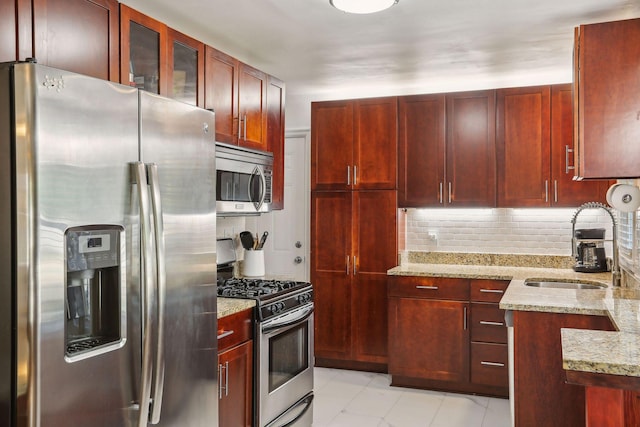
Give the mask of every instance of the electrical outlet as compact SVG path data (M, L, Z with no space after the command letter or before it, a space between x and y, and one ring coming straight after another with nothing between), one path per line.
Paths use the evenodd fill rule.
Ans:
M429 243L433 244L437 244L438 238L437 233L433 231L429 231L427 234L427 238Z

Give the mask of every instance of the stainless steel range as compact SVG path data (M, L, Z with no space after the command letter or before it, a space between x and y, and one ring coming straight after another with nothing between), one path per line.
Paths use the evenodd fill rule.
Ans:
M233 264L236 260L234 245L232 239L219 239L218 244L218 295L222 297L235 298L250 298L256 300L256 319L254 343L255 354L254 391L254 402L255 426L260 427L282 427L286 426L311 427L313 415L313 313L314 309L312 284L305 282L240 278L233 278Z

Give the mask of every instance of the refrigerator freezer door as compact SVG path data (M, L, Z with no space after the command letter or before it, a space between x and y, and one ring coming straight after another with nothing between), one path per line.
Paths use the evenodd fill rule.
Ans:
M158 407L152 405L151 421L159 416L159 426L208 425L217 419L217 373L215 367L217 356L216 257L215 168L214 116L212 112L170 100L145 92L140 92L141 159L147 166L147 170L156 169L162 210L162 222L164 233L166 292L164 296L164 319L159 320L164 342L160 349L164 360L164 377L160 379L155 371L152 395L154 401L162 396L162 405L158 414ZM157 390L163 380L163 390Z
M14 96L15 160L15 191L16 233L15 248L17 316L17 393L18 425L130 426L135 421L139 362L139 313L139 270L137 228L133 222L136 202L132 196L128 163L137 160L137 94L135 89L34 64L14 65L14 80L11 90ZM116 301L119 330L107 351L105 347L70 357L65 341L67 322L67 258L64 233L70 228L87 225L107 226L116 230L112 242L120 241L113 250L120 259L120 269L115 283L120 288L111 293L124 299ZM96 245L100 236L89 243Z

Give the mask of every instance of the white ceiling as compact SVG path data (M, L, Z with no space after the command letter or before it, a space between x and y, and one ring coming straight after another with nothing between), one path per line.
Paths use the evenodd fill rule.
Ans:
M369 15L349 15L336 10L325 0L125 0L122 2L286 81L288 96L303 96L308 99L345 98L360 94L376 95L447 91L453 86L460 90L514 85L514 76L535 75L534 80L551 83L570 80L574 26L581 24L640 17L640 0L401 0L389 10Z

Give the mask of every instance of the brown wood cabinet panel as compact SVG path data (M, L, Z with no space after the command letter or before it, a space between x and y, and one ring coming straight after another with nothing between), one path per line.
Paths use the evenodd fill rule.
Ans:
M386 294L386 274L378 273L359 273L354 277L352 298L353 350L352 359L361 362L368 362L386 364L388 355L388 302Z
M117 0L33 0L33 35L34 57L42 64L107 80L119 81L119 12Z
M206 58L205 65L205 79L206 83L205 92L205 108L214 110L216 117L216 141L231 144L237 144L238 130L238 115L236 94L238 82L238 61L234 58L224 53L209 46L206 46L205 51Z
M573 180L575 169L573 152L574 148L573 121L573 96L571 83L562 85L552 85L551 90L551 169L553 188L551 206L562 207L575 207L589 201L598 201L605 203L608 181L581 181Z
M570 427L585 425L585 398L584 387L566 383L562 363L561 328L572 328L602 330L613 330L611 323L607 317L550 313L514 311L515 405L516 426L536 426L559 425Z
M354 163L353 151L354 113L354 103L349 101L332 101L328 102L312 103L311 120L311 190L342 190L349 189L351 184L351 177L348 171Z
M499 89L497 93L497 123L496 128L498 184L498 207L540 207L549 205L550 196L550 86L538 86L534 87Z
M383 98L364 99L355 101L354 120L354 159L352 180L354 189L381 189L396 190L397 183L397 97Z
M221 390L219 394L219 427L252 427L253 418L253 341L249 341L237 346L218 354L219 379Z
M392 350L389 354L389 373L393 375L445 381L469 381L469 333L466 318L469 307L468 303L453 301L394 297L389 299L389 345Z
M167 86L167 96L192 105L204 106L204 79L205 57L205 44L173 29L169 28L167 34L167 65L166 63L168 85Z
M18 0L3 0L0 4L0 62L15 61L19 59L18 46Z
M582 25L576 29L574 60L574 83L577 111L576 133L577 143L577 176L585 178L631 178L640 177L640 143L640 120L638 120L638 99L640 99L640 86L637 76L640 63L640 18L620 21L586 25Z
M389 276L388 281L388 291L389 297L408 297L434 299L441 299L467 301L469 297L468 279L413 276Z
M509 281L499 280L477 279L470 280L470 299L474 302L480 302L499 303L503 295L509 284Z
M507 392L508 386L508 352L506 344L500 344L471 342L471 376L470 381L475 384L480 384L501 387Z
M284 147L285 117L285 83L282 81L272 76L268 76L267 97L267 150L273 153L274 157L273 173L272 178L272 209L284 209L284 162L285 158Z
M507 344L507 330L504 318L505 314L504 310L501 310L497 304L489 303L471 303L470 323L471 327L471 341Z
M496 203L495 114L495 90L449 94L446 98L447 108L446 171L446 178L443 196L447 204L454 207L494 207Z
M444 95L416 95L399 97L398 102L398 161L399 165L398 176L398 203L400 207L413 207L436 206L442 202L441 194L441 186L444 181L445 131L445 118L446 104Z
M239 63L238 72L238 109L241 120L241 126L238 144L244 147L267 151L267 115L266 108L267 74L244 63Z
M253 339L253 309L247 309L231 315L220 318L217 325L218 345L218 352L237 346L243 342Z

